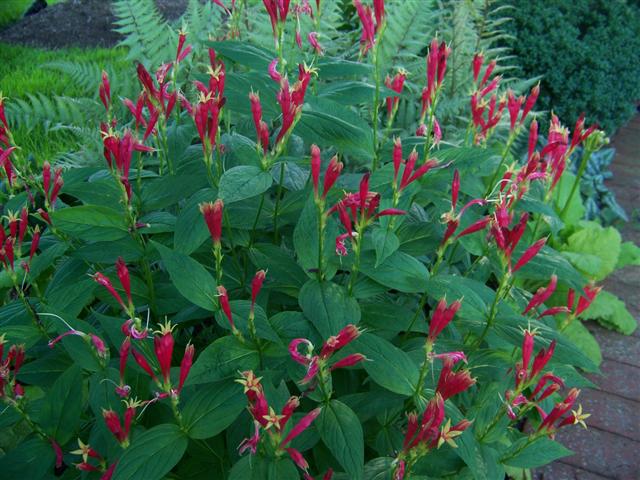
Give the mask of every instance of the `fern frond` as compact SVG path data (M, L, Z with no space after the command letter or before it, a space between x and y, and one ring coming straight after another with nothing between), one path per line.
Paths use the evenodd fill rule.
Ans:
M114 0L113 5L113 10L117 19L114 23L119 26L115 30L125 37L119 44L128 48L128 59L145 63L152 67L157 67L172 56L175 51L176 41L175 35L159 11L153 0Z
M91 61L78 62L70 61L59 61L43 64L42 67L69 75L74 83L82 90L83 95L92 98L97 98L98 87L101 81L101 76L103 69L109 75L112 91L117 93L118 96L132 96L135 91L136 83L135 78L129 72L111 65L104 65Z
M31 130L38 126L42 126L46 132L56 127L65 126L85 126L96 121L102 113L102 107L95 101L85 98L74 98L58 96L48 97L42 94L34 95L28 94L26 99L15 99L7 105L7 116L10 123L16 127Z

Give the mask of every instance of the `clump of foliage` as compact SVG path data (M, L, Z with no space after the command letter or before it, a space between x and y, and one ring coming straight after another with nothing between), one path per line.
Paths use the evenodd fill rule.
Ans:
M73 477L73 468L103 480L182 478L280 479L315 478L504 478L506 473L536 467L572 453L552 438L558 429L585 422L577 388L591 384L578 371L597 371L597 362L583 351L578 321L601 296L597 282L621 264L638 261L637 252L621 245L602 262L595 249L611 232L579 224L578 181L565 171L569 156L582 145L585 159L603 145L604 133L578 120L572 134L553 116L547 148L536 150L539 122L531 119L539 88L521 97L503 89L496 60L476 53L467 67L465 80L472 88L467 124L459 138L449 137L438 106L447 85L455 46L434 38L427 46L418 92L405 89L406 72L380 55L395 18L382 0L366 5L353 1L358 21L357 45L330 52L323 44L323 35L339 35L329 1L290 3L264 0L259 14L266 15L269 43L253 44L244 19L258 9L243 2L214 2L223 18L219 39L191 43L186 32L178 32L171 58L152 70L138 63L136 96L121 98L104 71L97 87L102 125L88 134L87 145L101 144L100 161L67 169L45 162L42 168L17 146L4 108L11 100L0 99L0 150L3 213L0 248L0 383L3 478L47 478L54 474ZM401 97L419 104L410 129L396 123ZM528 137L529 151L523 166L510 150L519 137Z
M611 134L632 117L636 110L636 104L640 97L640 60L637 53L640 49L640 12L638 6L625 1L585 0L566 2L559 0L539 2L516 1L508 3L514 8L510 11L513 21L504 25L513 40L507 43L511 46L526 77L541 76L542 93L540 106L545 109L552 110L568 121L574 122L584 111L606 131Z

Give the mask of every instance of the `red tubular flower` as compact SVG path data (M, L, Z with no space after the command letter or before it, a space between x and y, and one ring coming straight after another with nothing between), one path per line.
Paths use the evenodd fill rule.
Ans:
M573 387L563 401L555 405L551 412L546 416L539 426L538 431L543 430L555 430L554 424L566 413L571 409L581 391Z
M391 77L387 76L385 80L385 86L390 89L399 94L402 93L403 88L407 73L404 69L401 69L394 75L393 80ZM386 97L387 112L387 116L391 118L393 111L397 106L399 101L399 96Z
M54 204L56 201L60 191L64 184L62 177L62 168L56 169L54 174L53 185L50 196L49 200L51 204Z
M545 244L546 242L546 238L542 238L529 247L523 254L517 262L515 266L511 270L512 274L513 273L517 272L520 268L528 263L531 259L535 257Z
M110 432L112 433L120 444L124 444L128 442L128 430L124 429L116 412L112 410L103 410L102 412L105 423Z
M524 311L523 310L523 315L525 315L530 311L535 308L543 304L554 292L556 288L557 284L557 277L554 273L551 277L549 284L545 287L540 287L532 297L530 301Z
M326 359L334 353L347 345L360 336L362 332L354 324L349 324L341 330L337 335L329 337L324 343L322 347L320 357Z
M103 105L108 112L110 108L111 97L111 93L110 84L107 72L103 70L101 77L101 83L99 89L99 96Z
M554 340L549 345L548 349L541 349L538 353L534 359L530 374L529 379L535 378L545 367L552 357L556 346L556 341Z
M264 281L266 277L266 271L260 269L255 275L252 281L252 286L251 284L252 290L251 311L253 312L256 300L259 293L262 288Z
M529 161L532 159L535 148L537 144L538 136L538 122L534 119L531 123L528 144L528 153L527 160Z
M533 352L534 344L534 336L535 334L528 330L525 330L524 335L522 347L522 364L520 367L525 370L528 370L531 357Z
M18 244L21 245L23 241L28 225L28 211L26 207L23 207L21 211L19 223L18 240Z
M364 7L360 0L353 0L353 4L355 8L362 25L362 32L360 41L361 47L360 49L363 56L373 47L375 41L375 34L379 26L375 24L374 15L369 6Z
M301 469L306 472L308 470L309 466L308 462L304 458L301 452L295 449L291 448L286 448L285 450L296 465Z
M120 382L121 386L124 386L124 378L127 360L129 355L131 351L131 344L130 337L126 336L120 347L119 352L119 364Z
M100 272L96 272L92 278L99 284L106 288L112 296L121 306L125 311L128 310L122 299L113 286L110 280Z
M138 78L140 82L146 91L148 95L154 98L158 98L159 92L156 87L151 76L145 67L140 63L138 63L137 68L137 72Z
M131 294L131 288L129 272L125 262L122 257L118 257L116 264L116 269L117 275L124 290L130 307L133 305Z
M168 384L170 377L171 362L174 344L174 341L170 327L165 328L163 328L160 334L154 337L154 349L164 381Z
M457 239L462 237L482 230L486 228L486 226L490 223L491 219L490 217L483 217L472 224L457 235L456 238Z
M586 296L581 296L578 300L577 309L576 307L575 315L578 316L586 310L591 304L602 289L602 287L596 287L588 285L584 287L584 295Z
M311 353L313 350L313 346L311 342L307 339L303 338L298 338L291 341L288 348L290 355L294 361L302 365L307 366L311 363ZM307 349L307 353L303 355L299 353L298 348L300 344L306 345Z
M414 166L417 159L417 153L415 150L409 155L401 181L399 191L403 190L407 186L420 178L433 168L439 164L436 159L429 159L414 171Z
M295 438L298 436L309 427L321 412L321 408L316 408L303 417L291 430L281 443L279 448L283 448Z
M311 176L314 190L314 194L317 198L318 194L319 179L321 164L321 155L320 148L315 144L311 146Z
M324 199L339 177L344 167L343 163L339 161L337 156L334 156L330 161L325 173L322 198Z
M434 343L437 337L442 331L451 321L461 306L461 300L456 300L449 306L447 306L446 299L443 298L438 302L437 306L432 315L431 321L429 325L429 329L428 340L430 343Z
M522 111L522 115L520 121L520 126L524 122L527 116L532 109L536 102L539 95L540 89L539 83L533 87L528 97L527 98Z
M192 45L187 45L185 49L184 45L186 40L186 33L182 31L179 32L178 44L176 54L176 61L177 63L182 61L191 53L192 49Z
M466 390L476 383L476 379L472 378L469 370L463 369L456 372L452 372L453 365L453 361L449 359L445 359L441 373L438 382L436 390L441 395L443 400L447 400L449 398Z
M180 393L187 378L193 363L193 361L195 350L193 345L189 343L185 348L185 352L181 361L179 379L178 393Z
M321 44L319 42L317 38L318 33L316 32L310 32L307 37L310 44L313 48L316 54L322 56L323 54L323 48Z
M208 202L200 204L200 209L209 230L212 241L216 245L220 244L222 233L222 227L224 203L221 199L218 199L214 202Z
M399 169L403 162L402 153L402 143L400 138L396 137L394 140L393 155L392 155L394 171L394 184L397 180Z
M104 342L101 338L94 334L90 335L91 342L100 357L105 358L107 354L107 350L106 346Z
M515 128L520 112L521 107L525 100L522 96L516 98L512 90L508 90L508 95L507 108L509 113L510 119L510 129L512 132Z
M472 63L473 76L474 82L477 82L479 77L480 71L484 62L484 55L480 52L481 53L476 53L473 58Z
M285 427L286 424L300 404L298 397L292 395L287 401L284 406L281 412L281 417L278 425L278 429L281 430Z
M459 192L460 186L460 180L459 173L458 169L456 169L453 176L451 188L451 205L453 210L455 211L458 199Z
M41 234L40 229L38 225L37 224L33 231L31 242L29 259L29 263L32 260L38 248Z
M155 381L157 381L157 378L148 362L144 356L136 350L132 348L131 352L137 364Z
M49 193L51 181L51 166L49 162L45 161L43 165L43 174L42 172L43 180L43 188L45 195L46 198L49 199Z
M367 359L364 355L357 353L351 354L342 359L338 361L330 367L331 372L336 369L350 367L356 365L361 362L367 360Z
M228 320L231 327L232 331L236 331L229 302L229 300L226 288L220 284L217 288L220 305L224 313Z

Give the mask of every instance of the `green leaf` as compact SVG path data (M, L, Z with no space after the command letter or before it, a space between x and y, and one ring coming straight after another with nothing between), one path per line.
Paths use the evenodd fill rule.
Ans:
M629 265L640 266L640 248L632 242L623 242L621 246L620 254L616 265L616 269L619 269Z
M333 400L324 407L315 423L317 429L323 442L342 466L351 479L357 480L363 478L364 462L364 444L362 427L355 413L348 407L337 400Z
M335 335L343 328L349 324L357 325L360 320L360 310L356 300L348 296L346 291L343 287L331 282L319 282L315 280L310 280L302 287L298 301L304 314L313 324L323 338Z
M631 335L636 329L638 325L635 319L629 312L626 307L625 303L612 293L605 291L601 291L596 297L587 310L582 313L579 318L587 320L596 320L602 325L626 335Z
M258 352L247 345L239 342L234 336L226 336L216 340L205 349L198 357L192 368L187 381L189 385L208 383L236 376L238 371L257 369L259 362L259 356Z
M236 328L246 336L250 336L248 320L251 308L251 302L248 300L235 300L230 302L230 306ZM254 310L254 323L256 330L256 335L260 338L269 340L275 343L281 343L280 338L276 332L271 326L263 309L257 304ZM218 310L215 315L217 323L223 328L230 330L231 328L228 320L222 311Z
M596 256L600 258L601 263L596 271L585 271L584 273L596 281L601 281L615 270L620 254L622 241L619 231L613 227L604 228L595 222L581 222L581 228L570 236L567 241L563 251Z
M522 438L513 443L502 459L503 463L510 466L522 468L536 468L547 464L553 461L573 454L574 452L568 449L559 443L544 436L530 443L528 438Z
M209 46L213 48L217 54L225 57L236 63L250 67L254 70L259 71L266 72L269 65L275 56L275 52L260 47L244 41L218 41L214 42L209 42Z
M553 201L556 206L557 211L560 212L564 209L575 181L575 175L569 172L564 172L555 188L553 192ZM574 194L571 203L562 220L568 225L577 225L584 217L586 211L579 194Z
M165 267L168 272L173 283L179 292L188 300L200 307L210 311L215 311L216 299L217 293L215 280L202 265L187 255L168 248L152 240L151 244L157 249L161 256Z
M409 396L414 394L417 387L419 375L418 368L407 354L389 342L375 335L364 333L352 343L352 349L365 355L369 361L362 363L365 369L373 381L388 390L396 393Z
M364 275L389 288L393 289L406 293L420 293L426 290L429 277L429 273L425 265L415 258L401 251L395 251L389 256L376 268L377 255L372 251L362 252L360 269Z
M317 143L321 146L331 146L348 155L365 158L370 158L372 154L372 137L371 128L361 117L342 105L325 99L313 99L309 98L304 105L301 119L296 127L296 132L309 143Z
M265 287L275 292L281 292L297 298L301 288L308 279L305 273L295 261L291 255L282 248L271 244L257 244L248 251L252 262L257 269L264 269L268 271L268 282Z
M158 210L175 204L207 185L207 180L205 175L186 175L166 175L160 178L154 179L149 181L144 185L141 197L145 211Z
M52 469L55 459L55 455L50 443L42 439L35 437L21 443L6 454L0 457L0 470L2 473L2 478L6 480L39 480L46 476Z
M87 275L87 264L81 260L72 258L67 258L58 266L45 292L45 296L48 305L73 317L77 316L82 310L86 304L90 302L93 297L93 293L97 285L93 279Z
M209 232L205 221L199 207L201 203L215 200L216 196L216 192L210 188L206 188L199 191L192 196L178 215L176 221L174 237L174 246L177 251L186 254L190 254L202 245L209 237Z
M120 459L113 475L113 480L160 480L180 461L188 445L188 439L178 426L173 424L163 424L154 427L133 438L131 445L124 453Z
M223 431L234 421L244 408L246 403L241 386L235 382L231 383L227 381L208 385L199 386L195 394L185 405L182 412L185 430L190 438L197 439L204 439L212 437Z
M578 349L598 366L602 363L602 356L600 348L597 341L593 336L581 322L577 320L573 320L563 332L565 337L574 344Z
M80 206L70 207L51 212L50 216L53 223L59 231L74 237L87 241L112 241L120 239L128 235L128 230L125 223L124 214L108 207L95 205L84 205Z
M398 238L391 230L384 228L378 228L373 231L372 238L375 247L376 257L376 261L374 267L376 268L400 247L400 242Z
M265 458L259 455L246 455L239 460L232 468L229 475L229 480L299 480L300 477L296 468L292 461L287 458L283 457L275 459L269 458Z
M318 270L319 246L318 217L315 203L311 195L305 205L301 213L293 233L293 243L299 265L311 276ZM324 238L323 260L325 279L331 279L335 273L336 269L335 265L332 261L335 256L335 239L338 234L336 223L329 219L325 231Z
M82 370L78 365L73 365L58 378L47 395L43 408L39 414L40 418L40 424L45 432L63 446L75 436L81 420L79 413L83 408L83 385Z
M271 174L262 170L258 167L247 165L240 165L232 168L226 171L222 176L220 180L219 193L220 198L226 203L231 203L236 202L262 194L270 188L273 182Z

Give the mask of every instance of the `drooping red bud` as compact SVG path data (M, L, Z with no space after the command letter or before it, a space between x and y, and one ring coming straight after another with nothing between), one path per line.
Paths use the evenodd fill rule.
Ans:
M252 281L252 291L251 310L253 311L257 297L259 293L262 288L263 283L266 277L266 271L260 269L255 275Z

